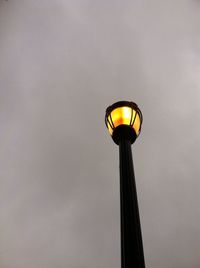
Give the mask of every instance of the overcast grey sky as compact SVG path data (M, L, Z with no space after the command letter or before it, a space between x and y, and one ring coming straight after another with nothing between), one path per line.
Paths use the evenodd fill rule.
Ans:
M133 152L146 263L147 268L200 268L200 262L200 126L200 2L196 0L111 1L83 0L0 0L0 268L120 268L120 237L118 148L112 141L104 125L105 107L119 100L135 101L143 112L144 120L141 134L133 147Z

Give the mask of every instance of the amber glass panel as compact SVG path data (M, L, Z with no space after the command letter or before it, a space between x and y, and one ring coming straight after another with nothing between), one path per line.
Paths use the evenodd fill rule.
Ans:
M137 114L135 119L133 127L137 135L139 134L140 127L140 123L141 124L139 115Z
M111 134L112 136L113 130L111 126L112 126L112 123L109 115L108 120L108 129L110 134Z
M115 127L116 127L123 124L128 125L130 125L131 115L131 110L133 110L129 107L120 107L115 109L111 112L111 114L112 120Z

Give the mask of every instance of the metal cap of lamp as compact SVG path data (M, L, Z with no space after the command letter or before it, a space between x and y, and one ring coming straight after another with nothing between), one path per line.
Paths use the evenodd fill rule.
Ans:
M133 144L140 133L140 132L143 119L142 114L140 110L137 105L133 102L123 101L119 101L110 106L106 109L105 122L110 134L111 134L113 140L118 146L121 139L128 139Z

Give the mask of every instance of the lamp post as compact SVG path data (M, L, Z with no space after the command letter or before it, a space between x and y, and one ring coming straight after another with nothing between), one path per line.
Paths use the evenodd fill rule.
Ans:
M106 109L105 122L113 141L119 146L120 164L120 200L121 222L121 268L145 268L141 229L140 222L138 205L136 188L132 156L131 146L134 142L140 133L143 118L140 110L136 104L132 102L120 101L110 106Z

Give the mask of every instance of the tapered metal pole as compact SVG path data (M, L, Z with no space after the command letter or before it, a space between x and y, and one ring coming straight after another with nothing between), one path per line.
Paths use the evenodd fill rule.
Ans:
M120 163L120 193L121 215L121 268L145 268L145 263L144 258L142 238L140 222L138 205L136 188L134 172L133 164L131 147L131 143L129 140L121 138L119 143Z

